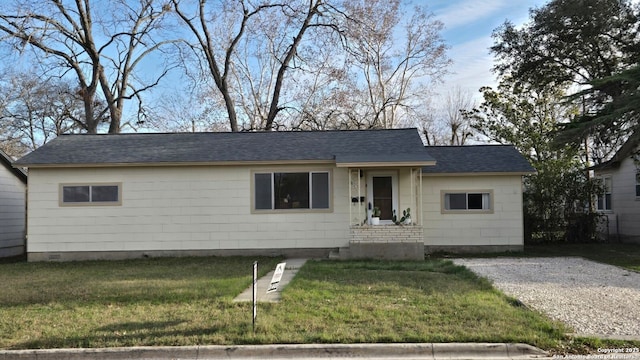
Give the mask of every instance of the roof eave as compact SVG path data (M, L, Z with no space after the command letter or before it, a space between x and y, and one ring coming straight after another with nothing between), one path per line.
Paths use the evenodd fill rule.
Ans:
M442 177L461 176L459 177L468 176L476 176L480 175L485 176L519 176L532 175L537 173L537 171L515 171L513 172L442 172L438 173L422 172L422 176L427 177Z
M27 173L23 170L21 166L19 166L15 165L15 162L12 162L8 155L7 155L3 152L0 151L0 162L10 171L22 182L27 185Z
M190 162L136 162L90 163L61 163L53 164L49 163L45 164L20 164L20 166L30 168L83 168L87 167L98 168L121 167L176 167L199 166L236 166L259 165L302 165L325 164L335 164L335 160L267 160L263 161L226 161Z
M370 162L337 162L335 167L342 168L370 168L393 167L412 167L435 166L437 161L406 161L380 162L372 161Z

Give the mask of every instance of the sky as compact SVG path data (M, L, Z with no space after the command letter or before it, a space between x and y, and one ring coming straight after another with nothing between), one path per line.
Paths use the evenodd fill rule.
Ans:
M441 34L446 42L450 47L448 54L453 63L450 69L451 73L444 78L444 83L436 88L437 93L444 94L451 89L459 88L466 92L472 93L475 98L479 98L479 88L483 86L495 86L496 82L495 76L491 71L493 64L493 57L489 52L489 47L493 46L492 31L508 20L518 26L527 22L529 18L529 9L543 6L548 0L416 0L415 3L426 2L429 10L434 13L437 19L444 23L445 28Z

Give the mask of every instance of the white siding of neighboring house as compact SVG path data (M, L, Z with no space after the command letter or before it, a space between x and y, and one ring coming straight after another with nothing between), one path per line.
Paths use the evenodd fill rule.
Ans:
M308 167L279 166L275 167L240 166L146 167L54 169L30 168L29 195L28 253L100 252L145 251L185 251L237 249L288 249L333 248L347 245L349 233L349 207L347 170L324 165ZM281 171L332 170L333 211L329 212L311 213L281 213L259 214L251 212L251 170ZM118 206L59 206L59 183L122 183L122 204Z
M640 197L636 197L636 166L632 158L625 158L620 164L618 168L600 172L597 172L596 176L611 176L612 207L611 211L602 212L607 216L609 229L605 235L609 235L609 239L616 240L619 235L620 240L627 240L640 241Z
M425 245L428 251L430 246L436 249L453 250L449 248L455 247L461 250L482 250L475 246L483 246L488 250L516 250L523 245L523 220L522 177L517 175L497 176L470 175L472 176L424 176L423 181L423 218ZM479 190L493 190L493 213L482 213L442 214L441 190L450 191L462 190L472 192Z
M13 256L24 254L25 233L26 191L26 186L21 180L16 177L14 173L0 163L0 257Z

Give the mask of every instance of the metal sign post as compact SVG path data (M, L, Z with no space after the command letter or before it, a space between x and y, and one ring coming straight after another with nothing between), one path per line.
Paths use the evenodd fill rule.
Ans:
M252 292L253 306L252 325L253 331L255 334L255 329L257 314L257 285L258 267L258 263L256 260L253 264L253 285Z

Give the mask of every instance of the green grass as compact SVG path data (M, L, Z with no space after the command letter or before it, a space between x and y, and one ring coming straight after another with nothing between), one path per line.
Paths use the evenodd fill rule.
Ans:
M0 297L0 349L221 344L402 342L522 342L548 349L561 347L567 329L498 292L485 280L446 260L431 260L423 262L398 262L352 261L348 262L310 261L284 291L282 303L274 304L259 304L256 333L252 332L251 303L233 303L232 299L251 283L251 258L177 258L173 259L151 259L111 262L41 263L0 263L0 283L4 284ZM279 259L263 258L259 260L262 273L274 268Z
M246 258L164 258L109 262L105 261L58 263L0 263L0 283L4 285L0 297L0 348L16 349L27 348L100 347L147 345L188 345L202 343L223 343L227 341L222 330L228 325L240 326L243 309L230 301L251 283L253 261L258 259L260 273L264 274L274 267L279 259L273 258L250 259Z
M484 279L478 277L465 268L443 260L421 262L387 262L365 261L335 262L314 262L303 268L283 295L283 302L269 308L268 312L262 316L256 337L257 342L277 341L272 334L285 333L289 341L294 343L423 342L524 342L544 347L554 347L565 331L564 327L520 306L516 302L497 291Z
M589 244L566 244L526 246L525 251L526 256L578 256L595 261L613 265L636 271L640 271L640 244L623 244L601 243L593 243Z

